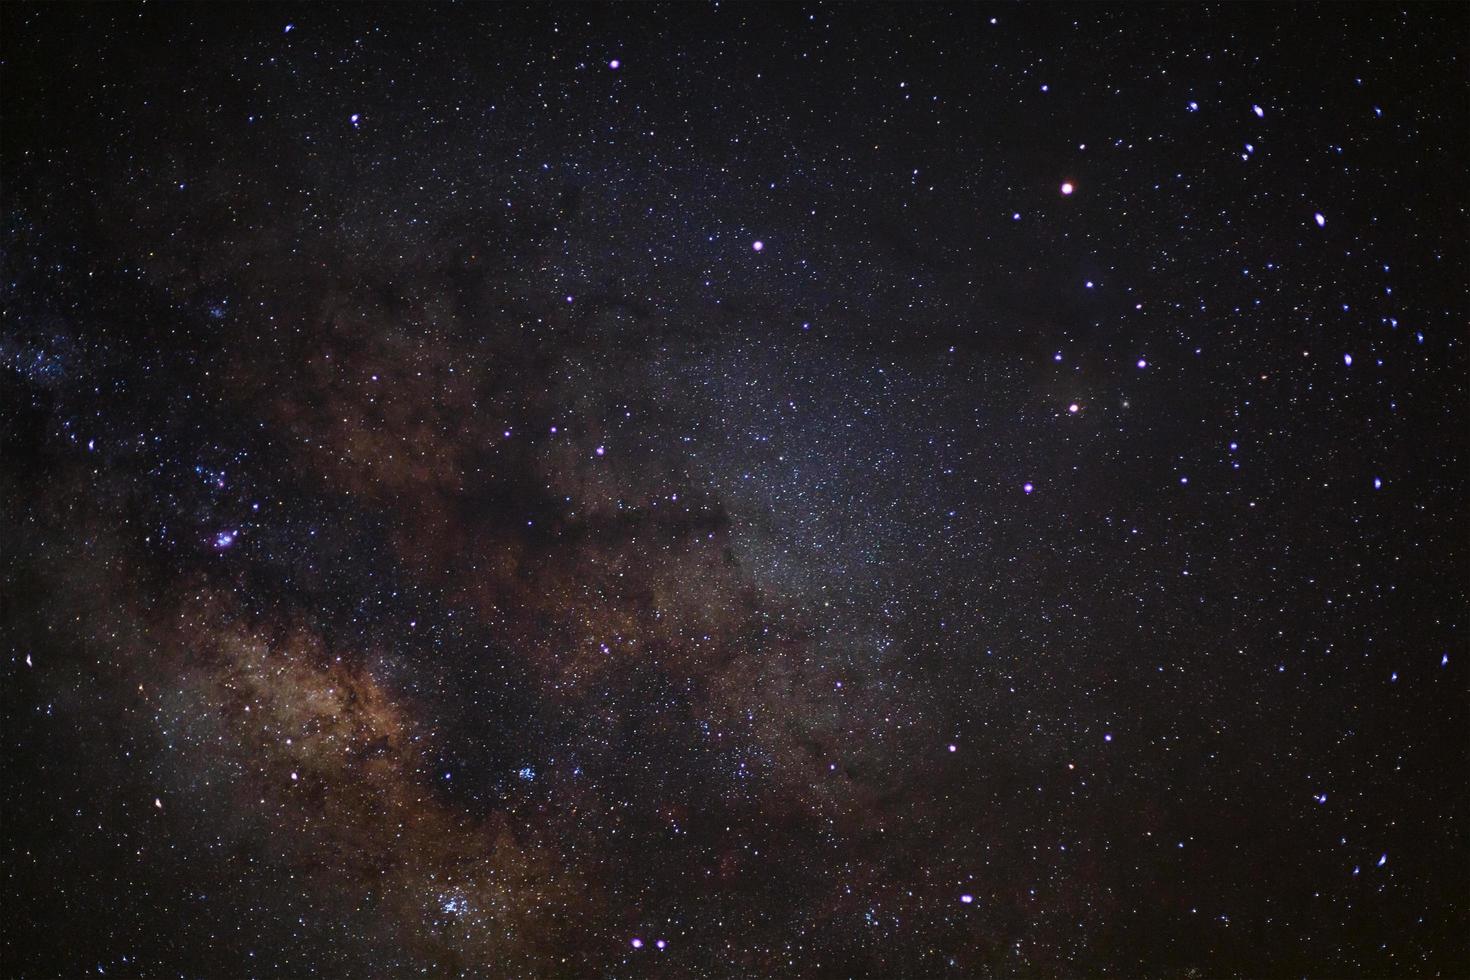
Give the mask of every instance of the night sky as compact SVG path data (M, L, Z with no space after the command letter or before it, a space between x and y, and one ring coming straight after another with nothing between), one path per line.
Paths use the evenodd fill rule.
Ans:
M219 6L9 5L0 10L0 860L0 973L7 977L1414 977L1470 975L1470 456L1466 181L1470 174L1470 14L1465 6Z

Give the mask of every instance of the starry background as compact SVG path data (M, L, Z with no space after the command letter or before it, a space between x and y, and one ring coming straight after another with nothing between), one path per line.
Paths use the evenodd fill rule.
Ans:
M1467 958L1467 287L1466 7L669 6L7 6L0 10L4 243L0 332L0 740L5 975L16 977L1466 976Z

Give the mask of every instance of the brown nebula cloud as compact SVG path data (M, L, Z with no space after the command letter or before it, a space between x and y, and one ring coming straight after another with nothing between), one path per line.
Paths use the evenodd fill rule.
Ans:
M594 366L567 336L533 350L508 340L506 329L480 330L457 312L441 310L442 321L424 325L428 312L396 313L370 289L338 290L352 297L316 307L310 337L288 360L244 355L232 365L225 393L243 404L256 406L288 436L283 450L308 481L384 515L396 557L419 580L454 597L541 677L543 696L579 710L604 688L631 689L634 665L649 665L692 697L692 721L755 744L749 768L803 796L837 743L870 724L870 711L893 712L893 694L882 695L884 705L845 697L839 712L828 664L842 659L839 624L813 618L811 601L764 586L736 556L734 534L760 534L759 529L736 529L718 489L694 473L683 447L640 421L614 429L604 420L668 410L669 392L645 365L648 349L600 356ZM818 791L817 799L851 792L856 783L846 778ZM859 818L863 809L847 800L833 812Z
M153 696L143 684L144 701L162 700L156 716L164 729L182 731L203 757L188 763L191 780L218 781L228 808L260 818L248 837L278 842L275 855L328 897L357 895L380 911L385 929L432 962L499 968L550 957L589 897L589 890L540 838L540 829L503 812L464 815L435 795L427 754L430 738L379 685L360 656L332 652L313 632L299 625L245 625L215 598L207 596L179 614L165 635L149 634L177 681Z
M309 612L286 608L252 613L226 589L198 577L164 597L147 571L124 554L118 534L99 523L76 484L30 510L31 521L16 522L23 501L11 497L7 524L16 548L28 552L37 529L69 512L77 518L63 560L6 583L8 598L35 589L69 614L51 626L20 615L10 620L12 639L32 646L51 636L32 659L31 683L61 714L92 719L67 737L83 745L99 787L114 782L116 766L133 771L137 782L132 798L85 801L91 807L147 821L136 850L137 861L162 876L192 865L204 887L238 890L251 910L327 909L355 924L359 939L340 950L342 969L387 976L403 971L460 972L578 974L568 938L589 939L601 928L590 915L602 886L559 845L567 823L519 800L468 812L438 791L432 758L438 733L415 718L378 678L382 651L326 641ZM91 674L86 689L59 685L59 678L80 664ZM168 895L164 904L175 907L189 896Z

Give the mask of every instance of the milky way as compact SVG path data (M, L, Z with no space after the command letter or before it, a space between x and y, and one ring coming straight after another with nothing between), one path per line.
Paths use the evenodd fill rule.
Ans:
M38 7L3 7L0 356L0 749L5 975L23 977L1449 976L1467 963L1467 485L1466 14L1461 8L684 6Z

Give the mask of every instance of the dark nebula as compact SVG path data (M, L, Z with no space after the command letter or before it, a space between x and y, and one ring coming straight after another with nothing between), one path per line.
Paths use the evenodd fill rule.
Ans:
M1470 17L1465 6L55 5L0 7L0 804L0 975L7 977L1450 977L1470 974L1467 324Z

